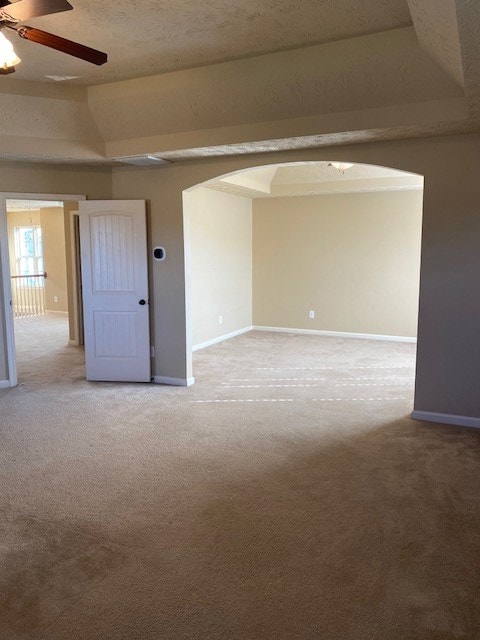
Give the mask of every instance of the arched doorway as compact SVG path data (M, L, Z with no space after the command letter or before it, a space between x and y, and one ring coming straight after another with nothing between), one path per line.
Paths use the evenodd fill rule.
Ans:
M193 352L254 330L273 333L321 338L332 346L331 338L345 342L366 338L358 356L368 360L367 345L376 342L375 350L388 365L388 351L380 345L394 345L397 356L402 342L408 364L397 362L399 369L409 369L413 388L418 299L423 183L423 176L378 166L321 161L275 164L229 173L184 191L185 247L187 274L187 327ZM390 368L375 361L370 366L380 372ZM314 370L315 366L309 360L305 369ZM357 362L355 371L362 371L362 364ZM302 370L302 363L297 361L295 369ZM287 378L284 361L280 367Z

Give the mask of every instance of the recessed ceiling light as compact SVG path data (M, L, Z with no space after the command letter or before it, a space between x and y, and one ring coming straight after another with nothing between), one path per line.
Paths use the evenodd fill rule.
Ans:
M56 75L46 75L45 77L55 81L60 82L79 78L79 76L74 76L66 75L62 76Z

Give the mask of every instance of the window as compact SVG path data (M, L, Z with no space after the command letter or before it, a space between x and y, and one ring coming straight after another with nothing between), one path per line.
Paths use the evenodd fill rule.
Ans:
M16 276L26 276L43 273L44 269L43 264L42 241L41 226L14 227L15 257ZM36 281L32 278L22 280L22 286L34 286ZM40 279L41 285L43 287L43 279Z

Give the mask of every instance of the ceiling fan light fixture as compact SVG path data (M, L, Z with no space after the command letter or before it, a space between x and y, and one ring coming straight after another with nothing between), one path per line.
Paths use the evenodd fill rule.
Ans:
M0 73L3 74L11 73L14 71L14 67L20 63L21 59L17 55L14 50L12 43L6 38L4 34L0 30Z

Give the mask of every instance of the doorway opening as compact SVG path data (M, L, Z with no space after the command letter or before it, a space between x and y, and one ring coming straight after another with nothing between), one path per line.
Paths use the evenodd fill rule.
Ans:
M398 369L409 369L409 394L413 389L418 308L424 176L380 166L322 161L275 164L227 174L184 191L185 243L188 311L189 353L199 351L216 343L249 344L260 352L267 333L278 334L274 341L280 351L295 342L292 336L304 336L323 340L322 354L345 351L345 371L339 373L338 386L352 384L363 365L368 372L369 358L377 380L357 382L359 386L380 384L382 374L399 354ZM275 370L271 349L266 348L265 358L261 388L304 386L305 380L293 382L294 375L283 362L268 384L265 371ZM364 339L358 350L360 360L352 365L352 376L348 371L348 345L360 344L358 339ZM196 359L195 378L201 377L201 357L199 353ZM312 372L316 369L309 359L305 369ZM381 365L374 356L381 351ZM318 362L318 369L329 364ZM295 369L301 371L301 365L297 361ZM406 359L399 358L402 348Z
M2 280L5 308L5 327L8 369L8 386L15 386L19 380L39 380L52 373L66 355L82 349L83 341L83 312L80 264L78 212L78 200L85 200L84 196L33 194L2 194L0 198L0 219L2 234L0 251L2 260ZM83 353L76 353L76 358L83 364Z

